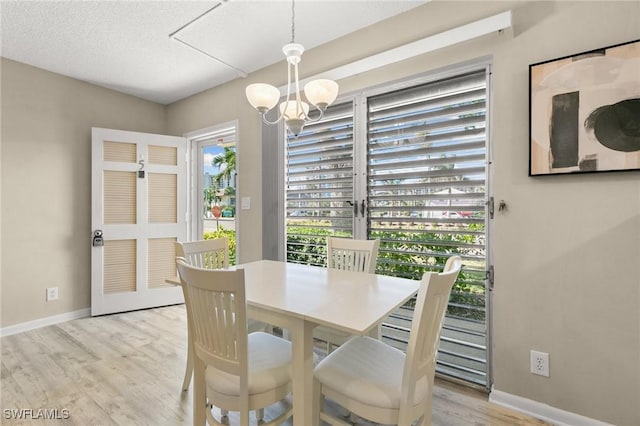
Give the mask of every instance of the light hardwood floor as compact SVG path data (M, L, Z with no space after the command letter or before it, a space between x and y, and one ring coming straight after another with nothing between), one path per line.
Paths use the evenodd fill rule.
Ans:
M92 318L80 319L1 338L1 424L76 425L190 425L192 421L192 390L181 392L186 352L186 321L184 305L173 306ZM433 405L433 422L434 426L491 425L542 425L546 423L510 411L489 403L485 394L437 380ZM21 413L33 419L21 420L13 419L19 409L32 409ZM41 419L51 415L59 417L54 420ZM43 412L38 409L59 410Z

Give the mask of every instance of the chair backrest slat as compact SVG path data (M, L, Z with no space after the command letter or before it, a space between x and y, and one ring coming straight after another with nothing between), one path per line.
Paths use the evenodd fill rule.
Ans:
M409 410L408 401L413 401L417 381L426 376L430 381L430 388L428 392L432 392L433 378L435 371L436 359L444 317L453 285L458 277L462 264L460 256L452 256L448 260L442 273L426 272L423 276L416 300L403 374L403 391L401 412Z
M193 332L195 350L198 356L216 368L234 375L247 374L247 333L246 300L244 282L244 270L216 270L194 267L181 258L177 258L177 264L182 286L186 289L185 293L188 313Z
M355 271L374 273L376 265L380 240L357 240L345 238L327 237L327 268Z
M184 242L176 242L176 256L185 258L189 264L202 268L215 269L227 268L229 265L229 242L227 238L219 238L214 239Z

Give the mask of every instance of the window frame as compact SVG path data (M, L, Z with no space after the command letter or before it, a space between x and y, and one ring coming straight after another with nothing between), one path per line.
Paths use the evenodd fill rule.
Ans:
M341 95L336 104L343 103L350 100L353 104L354 113L353 160L355 178L353 188L354 200L367 200L368 195L367 180L368 167L367 154L368 149L367 120L367 102L368 98L473 72L484 70L486 77L486 115L485 200L488 204L493 194L492 175L493 154L492 145L492 116L493 102L491 81L493 61L492 56L485 56L416 75L377 85ZM479 388L490 389L493 382L493 373L491 352L493 329L491 312L492 300L492 287L485 278L486 340L486 384ZM485 218L485 235L486 239L485 258L487 271L493 264L493 253L491 241L493 237L492 219L486 213ZM282 243L277 257L281 260L286 260L286 211L283 207L277 232ZM366 239L369 232L367 228L367 214L363 218L360 213L354 220L353 238ZM279 172L282 189L281 206L286 206L286 158ZM283 125L279 125L279 139L284 147L286 143L286 136ZM286 147L282 155L286 157Z

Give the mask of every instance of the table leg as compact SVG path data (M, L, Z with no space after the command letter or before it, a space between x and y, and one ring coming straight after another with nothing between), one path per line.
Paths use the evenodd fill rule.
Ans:
M313 392L313 324L300 319L295 321L292 327L292 343L293 381L292 385L293 401L293 425L308 426L317 423L317 418L314 423L312 405Z

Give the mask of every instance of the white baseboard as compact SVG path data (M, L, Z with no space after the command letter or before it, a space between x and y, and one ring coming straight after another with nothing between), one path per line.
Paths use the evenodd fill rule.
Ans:
M489 398L490 402L553 424L559 426L611 426L613 425L556 408L549 405L525 398L497 390L492 389Z
M91 309L89 308L79 310L65 313L47 317L35 320L4 327L0 329L0 337L3 337L39 328L64 322L71 320L90 316Z

